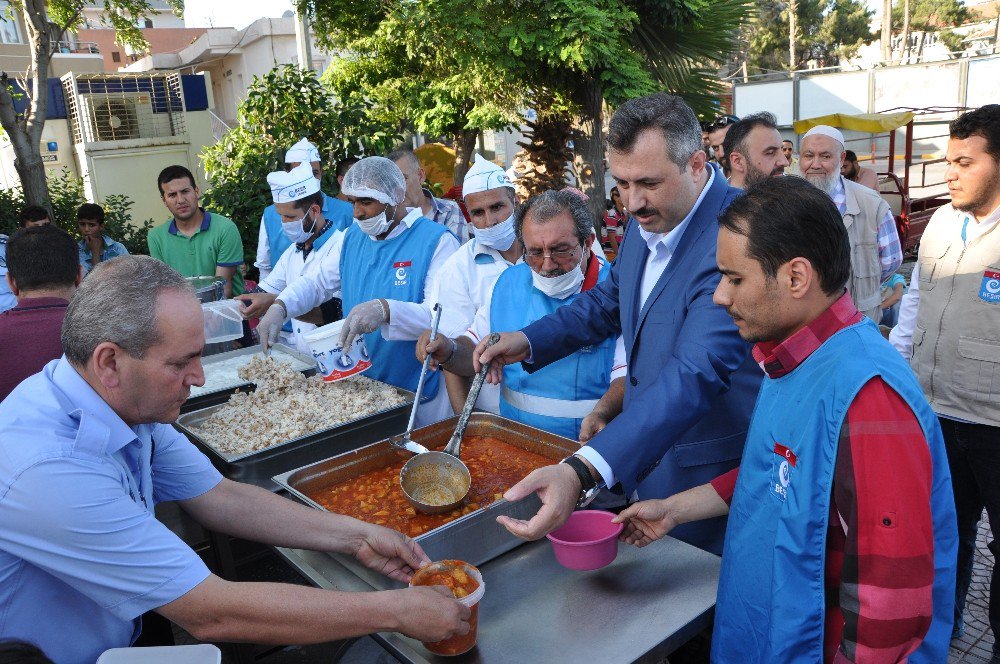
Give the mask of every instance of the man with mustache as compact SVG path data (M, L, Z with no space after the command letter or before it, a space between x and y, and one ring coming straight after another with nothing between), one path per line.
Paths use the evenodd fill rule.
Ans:
M818 125L805 134L801 143L800 158L801 171L808 181L828 194L842 215L851 245L851 278L848 284L848 290L859 310L877 323L881 318L881 284L902 265L903 254L890 206L875 191L845 178L841 172L845 157L844 138L840 131L827 125Z
M782 176L789 163L782 149L782 140L777 128L776 118L770 113L762 112L745 117L730 128L723 142L723 149L728 158L730 173L729 183L732 187L743 189L772 177Z
M562 463L536 470L504 495L509 500L519 500L537 491L544 505L530 521L498 518L514 535L535 540L563 524L576 506L588 505L603 487L620 486L625 496L663 497L707 481L737 466L761 375L731 319L711 299L720 277L715 262L718 215L739 195L706 160L697 119L691 109L678 97L660 93L626 102L614 113L608 137L610 169L634 223L629 222L619 253L607 278L566 305L516 332L502 334L499 343L486 349L482 342L475 351L475 363L493 363L487 379L499 384L503 365L519 362L529 374L615 335L623 334L627 364L626 380L614 382L592 411L586 445ZM721 518L679 529L674 536L719 554L726 522Z

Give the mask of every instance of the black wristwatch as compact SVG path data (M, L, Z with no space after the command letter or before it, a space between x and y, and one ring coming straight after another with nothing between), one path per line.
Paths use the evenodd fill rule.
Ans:
M583 508L590 504L604 487L603 482L597 482L593 477L588 467L582 459L572 454L561 461L561 462L571 467L576 473L581 483L581 493L576 505L577 508Z

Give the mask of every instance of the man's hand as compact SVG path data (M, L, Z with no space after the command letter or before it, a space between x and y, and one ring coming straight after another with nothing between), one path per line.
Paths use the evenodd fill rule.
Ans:
M613 519L613 523L624 523L625 527L619 539L640 547L644 546L664 536L677 526L686 523L726 515L729 511L729 507L710 482L670 496L666 499L641 501L630 506Z
M579 437L579 441L581 445L589 442L598 433L606 427L613 417L609 417L596 406L582 421Z
M492 384L500 384L502 379L502 366L526 360L530 353L530 344L527 338L521 331L500 334L500 341L491 346L487 347L489 337L484 338L477 346L473 354L474 371L478 372L483 364L491 364L486 376L486 381Z
M264 351L269 352L270 348L278 341L279 335L285 320L286 314L284 306L279 300L269 307L261 319L257 327L258 335Z
M536 515L527 521L501 516L497 517L497 522L513 534L525 540L537 540L563 525L572 513L580 496L582 487L579 478L569 465L560 463L544 467L534 471L504 494L505 499L512 502L520 500L536 492L543 503Z
M625 377L620 377L612 381L608 389L595 406L593 410L583 420L579 437L581 444L589 442L596 434L602 430L616 417L622 412L623 408Z
M267 310L274 302L278 295L261 291L260 293L246 293L235 298L240 302L240 313L245 319L258 318L264 315Z
M389 310L387 304L381 298L357 304L345 318L341 334L340 341L343 348L348 348L358 335L370 333L376 331L380 326L389 321Z
M394 530L365 523L356 547L352 554L365 566L395 580L408 583L416 570L430 561L420 546L413 540Z
M470 628L469 621L471 610L455 599L451 591L445 586L420 586L392 592L397 594L396 601L390 602L399 623L395 631L424 642L437 642L455 635L467 634Z
M443 363L451 359L457 349L457 341L443 335L438 335L432 342L430 339L430 330L425 330L421 335L416 344L416 354L418 361L422 362L429 353L431 355L430 370L436 370Z

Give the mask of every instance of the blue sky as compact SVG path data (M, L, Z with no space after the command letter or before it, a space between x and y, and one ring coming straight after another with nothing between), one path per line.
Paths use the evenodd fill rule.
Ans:
M189 27L228 27L243 28L259 18L266 17L280 17L284 12L292 9L292 0L185 0L185 24Z

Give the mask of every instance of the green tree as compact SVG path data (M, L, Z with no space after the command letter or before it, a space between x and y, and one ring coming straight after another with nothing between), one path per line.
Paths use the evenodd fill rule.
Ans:
M753 26L747 35L748 57L748 69L751 73L804 68L811 65L822 67L836 66L843 59L854 57L861 45L872 42L876 35L871 32L869 25L872 13L861 0L798 0L794 3L796 23L795 61L789 62L789 10L792 5L781 0L756 0Z
M213 145L206 147L201 156L211 186L204 199L206 205L232 219L240 229L248 262L253 263L261 213L273 201L265 178L267 173L284 168L284 151L304 136L317 146L324 159L323 189L328 192L336 191L335 161L346 157L369 153L381 154L400 139L393 129L370 116L366 107L337 101L313 73L292 65L283 65L252 81L245 100L238 107L238 124Z
M30 51L31 62L23 75L15 75L13 81L7 72L0 73L0 126L6 132L15 153L14 165L22 184L23 194L27 204L40 205L51 210L51 201L42 160L40 144L48 102L48 71L56 42L69 30L79 27L83 20L83 9L88 6L103 6L119 43L144 50L148 45L137 25L139 20L153 11L147 0L12 0L6 10L12 20L17 16L21 18L26 29ZM175 12L181 12L183 0L170 0Z
M919 62L929 33L937 33L940 40L953 52L961 50L962 37L950 29L971 21L972 15L968 7L957 0L911 0L907 2L900 0L893 7L892 18L893 30L900 30L905 25L908 29L902 29L903 39L900 56L905 59L909 56L910 47L908 31L913 30L921 33L917 48L916 58ZM909 20L907 25L905 10L909 8Z

